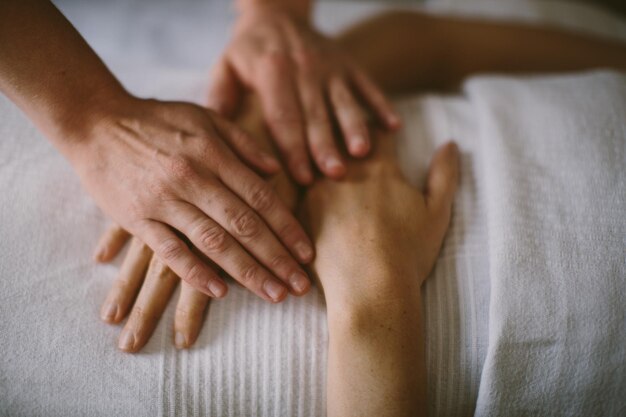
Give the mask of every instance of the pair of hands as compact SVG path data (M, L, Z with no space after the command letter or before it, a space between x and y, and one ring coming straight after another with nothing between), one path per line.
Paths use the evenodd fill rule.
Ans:
M119 225L146 244L176 274L193 288L212 297L223 297L228 289L215 268L202 259L207 258L240 283L268 301L280 301L290 292L299 296L310 288L309 279L300 264L310 262L314 256L312 244L299 223L261 175L274 173L281 167L277 160L261 150L249 136L225 118L236 111L245 90L255 91L260 98L265 121L291 175L302 185L313 180L310 156L324 174L337 178L345 174L346 168L333 133L332 125L337 121L351 155L362 156L369 150L370 144L365 115L361 111L358 96L390 127L398 126L398 120L384 96L374 85L334 44L289 13L274 9L258 8L241 16L233 40L215 69L209 100L214 112L191 104L142 100L127 96L103 101L100 114L89 115L89 128L76 134L88 140L77 139L71 154L83 183L102 209ZM105 244L97 255L97 259L108 258L110 249Z
M445 145L434 155L424 192L420 192L408 184L398 168L392 138L381 138L373 156L364 161L354 161L345 179L340 182L322 178L308 189L300 203L301 215L316 244L318 254L311 268L324 290L331 320L335 314L343 316L354 310L368 310L378 314L385 304L394 304L401 299L410 303L418 301L420 287L434 265L449 222L452 203L458 180L458 150L454 144ZM108 323L119 323L130 314L119 338L118 347L126 352L137 352L147 343L176 288L179 279L137 238L133 238L121 270L101 309L101 318ZM177 348L188 348L197 340L210 298L183 281L174 319L174 342ZM104 235L101 243L109 247L108 256L103 261L110 261L129 239L129 234L119 227L113 227ZM285 175L273 178L273 185L289 207L296 208L293 183L287 183Z

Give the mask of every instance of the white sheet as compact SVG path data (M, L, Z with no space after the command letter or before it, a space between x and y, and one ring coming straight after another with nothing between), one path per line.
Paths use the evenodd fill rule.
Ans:
M113 346L119 329L99 323L97 310L116 272L116 266L93 266L89 260L92 246L107 222L81 190L70 168L36 132L11 104L1 97L0 106L0 285L0 415L202 415L323 416L326 330L323 304L316 293L273 307L234 286L228 299L213 304L197 346L189 352L176 352L171 343L172 309L168 311L143 354L131 356L118 353ZM404 170L415 183L419 183L433 147L452 137L461 144L463 173L452 226L434 276L425 289L425 312L432 415L471 415L480 392L480 411L507 398L485 393L484 384L478 387L487 351L489 316L489 272L492 246L488 240L486 217L488 203L483 167L482 128L472 103L462 97L414 97L399 105L408 127L400 139ZM226 8L219 2L162 3L120 2L68 2L63 8L132 91L147 96L202 101L206 69L224 42L228 21L223 19ZM317 14L328 30L380 7L342 2L322 6ZM525 15L542 19L542 9L517 1Z
M526 416L531 415L554 415L619 416L626 410L626 209L626 74L596 72L591 74L536 79L478 78L469 82L466 89L478 120L487 200L488 238L491 288L488 355L483 370L476 415Z

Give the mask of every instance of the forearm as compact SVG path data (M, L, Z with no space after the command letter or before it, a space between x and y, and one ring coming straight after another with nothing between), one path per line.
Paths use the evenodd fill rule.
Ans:
M420 295L405 293L391 301L372 303L338 305L330 301L328 305L329 346L327 392L328 400L328 416L424 416L427 412L426 370L421 323Z
M0 3L0 90L13 100L57 146L62 152L67 153L72 146L72 142L83 138L91 118L97 117L99 111L113 101L126 95L123 88L73 27L49 1L39 0L6 0Z
M548 72L557 72L607 67L626 69L626 44L610 40L550 28L512 23L499 23L430 16L419 13L391 13L361 24L348 31L340 39L346 49L352 53L357 61L364 65L379 83L391 92L405 92L409 90L454 88L467 76L483 72L519 73ZM411 42L398 42L397 39L411 39Z
M297 16L309 21L311 13L313 0L236 0L236 6L239 12L244 12L253 8L262 7L270 7L285 10Z

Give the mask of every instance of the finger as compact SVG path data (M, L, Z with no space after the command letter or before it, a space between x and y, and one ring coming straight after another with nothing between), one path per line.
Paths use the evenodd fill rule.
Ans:
M118 340L118 347L122 350L128 352L136 352L142 348L147 342L152 334L167 305L167 304L179 281L178 277L162 262L155 256L153 256L148 269L144 283L131 312L129 319L123 329Z
M309 147L312 155L321 172L330 177L338 179L346 173L346 166L337 149L334 139L323 93L319 84L315 82L313 78L309 76L303 75L299 82L299 89L302 106L306 122L306 130Z
M300 224L278 196L271 186L241 164L231 163L221 165L219 176L223 183L232 190L250 207L264 219L269 227L281 241L300 262L307 263L311 261L314 255L313 246ZM235 215L220 221L218 217L223 217L224 212L216 207L206 207L218 216L209 215L229 230L234 229L234 236L241 235L239 228L228 228L223 222L229 223L239 222L243 219L249 219L257 218L246 210L246 206L230 196L224 194L222 189L221 195L232 205ZM259 231L265 237L270 238L265 232L265 228ZM250 226L258 226L251 223Z
M180 349L190 347L196 341L202 326L204 319L204 313L208 304L210 299L206 295L195 290L187 284L183 282L176 310L174 324L174 338L175 346Z
M255 83L255 88L259 95L266 122L281 154L285 160L289 171L296 181L301 184L308 184L314 179L309 160L304 133L304 120L296 93L295 84L291 76L292 67L289 56L279 51L275 51L266 55L266 61L259 66L258 72Z
M329 96L338 122L344 137L348 151L352 156L359 157L365 156L370 151L370 141L368 129L365 118L361 109L345 81L340 77L332 77L329 82Z
M227 286L214 270L200 260L180 238L168 227L164 224L157 221L147 221L136 233L175 274L198 290L212 297L220 298L226 295L227 290Z
M386 97L376 84L364 73L361 70L355 69L352 72L352 81L365 100L372 108L376 114L387 127L391 129L396 129L400 127L401 122L399 117Z
M449 142L438 149L432 159L427 178L425 194L427 206L436 211L451 207L458 184L459 178L459 151L457 145L453 142Z
M267 301L276 302L282 301L287 295L287 290L280 280L276 278L244 249L226 230L200 210L187 203L180 203L172 206L172 210L178 214L172 225L186 235L196 248L220 267L234 279Z
M98 262L109 262L118 254L130 237L129 233L119 226L114 224L109 227L101 237L94 252L94 259Z
M235 113L241 96L241 87L234 70L225 58L222 58L214 67L212 71L207 101L207 107L215 111L222 116L230 117Z
M268 174L276 173L280 168L280 164L273 156L262 150L257 141L250 137L247 133L237 126L223 119L216 117L213 121L220 135L230 146L233 151L243 160L252 166Z
M128 313L132 305L144 279L145 273L152 255L152 251L142 242L138 238L133 238L128 252L122 264L119 274L107 296L107 297L101 308L100 316L103 321L110 323L119 323Z

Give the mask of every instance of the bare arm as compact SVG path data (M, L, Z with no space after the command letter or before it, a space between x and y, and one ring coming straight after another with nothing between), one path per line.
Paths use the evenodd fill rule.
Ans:
M292 282L308 279L298 262L309 262L313 256L313 250L301 227L270 186L243 161L266 173L278 169L277 161L259 149L242 131L224 118L192 104L139 99L127 93L72 26L50 2L45 0L3 0L0 4L0 90L20 106L23 110L70 161L87 189L102 209L121 226L138 237L160 256L167 265L194 288L211 296L220 297L226 295L227 287L215 271L194 253L173 229L181 233L201 252L261 297L271 301L278 301L277 292L268 290L279 285L284 293Z
M427 410L426 372L421 318L420 287L434 265L448 225L458 174L458 151L454 144L445 145L434 157L424 193L415 189L404 180L395 158L393 137L381 137L379 132L372 156L364 161L352 161L346 178L338 182L325 179L319 180L307 191L304 201L304 215L316 245L317 255L313 269L323 288L327 304L329 337L327 388L328 416L385 416L392 417L425 415Z
M605 67L626 69L626 44L611 40L546 27L504 22L488 22L468 19L440 17L408 12L395 12L374 18L352 28L341 37L341 43L371 74L387 90L397 93L405 93L411 90L455 88L467 76L483 72L525 73L542 72L560 72Z
M71 154L73 139L84 138L87 127L97 115L118 101L129 99L128 95L102 62L60 12L48 1L8 1L0 2L0 89L20 107L56 145L65 154Z

